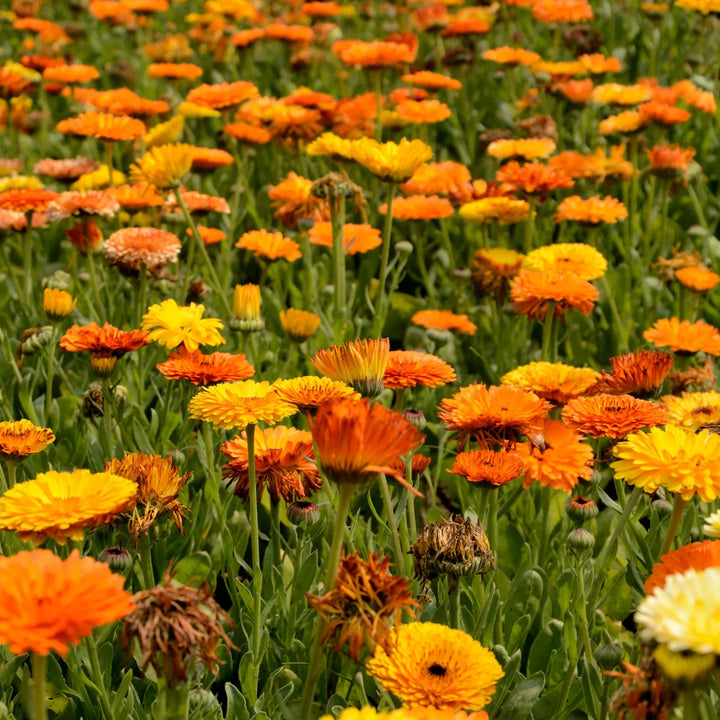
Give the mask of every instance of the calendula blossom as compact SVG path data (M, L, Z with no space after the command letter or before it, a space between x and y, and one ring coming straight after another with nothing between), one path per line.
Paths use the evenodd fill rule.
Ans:
M221 321L216 318L202 318L205 308L202 304L192 303L188 306L179 306L175 300L169 299L159 304L151 305L142 320L142 329L149 331L148 340L157 342L167 348L172 349L182 344L191 352L195 350L201 345L217 346L226 343L219 331L224 327Z

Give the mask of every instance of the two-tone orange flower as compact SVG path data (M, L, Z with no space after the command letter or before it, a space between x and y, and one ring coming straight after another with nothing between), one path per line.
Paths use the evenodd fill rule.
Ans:
M418 386L435 387L456 381L456 373L450 365L440 358L431 354L415 351L391 351L388 356L388 360L383 377L383 383L386 388L399 389Z
M108 142L135 140L144 136L147 131L143 122L128 116L88 111L76 117L63 120L58 123L56 127L57 132L85 136L90 136L103 141Z
M659 319L652 327L643 333L643 338L658 347L668 347L674 352L684 355L690 355L700 352L715 356L720 355L720 330L700 320L693 323L687 320L680 321L677 317Z
M568 427L591 437L606 437L617 439L644 428L666 424L668 416L666 409L660 404L626 395L599 394L594 396L576 398L568 402L562 412L563 420Z
M557 189L569 188L574 185L573 179L564 172L541 163L533 162L521 164L516 161L511 161L499 169L495 178L497 182L507 183L529 195L541 195Z
M48 428L38 427L28 420L23 419L16 421L0 421L0 459L9 462L18 462L28 456L42 451L55 440L55 434Z
M555 318L562 316L570 309L576 309L586 315L590 313L599 296L598 290L591 283L572 273L563 274L549 271L541 271L521 270L511 283L511 302L517 312L525 314L531 318L542 319L546 317L551 302Z
M267 259L272 261L282 259L292 262L302 257L299 244L279 232L274 233L263 229L249 231L243 234L235 244L235 247L252 251L255 257Z
M464 314L457 314L444 310L425 310L416 312L410 320L415 324L429 329L444 330L454 330L462 333L471 335L476 332L477 326L469 320L468 316Z
M375 397L383 390L383 378L389 355L389 338L380 339L361 339L349 341L339 346L333 345L326 349L319 350L309 361L326 377L346 383L367 397Z
M629 354L617 356L610 359L611 373L603 372L597 387L602 393L617 394L627 394L642 398L647 398L656 394L673 367L674 359L670 353L657 351L639 350Z
M455 458L455 462L448 472L464 477L471 483L493 488L499 487L508 483L515 478L521 475L524 467L522 458L515 452L482 449L459 453Z
M233 382L247 379L255 375L255 370L243 354L234 355L230 353L217 352L209 354L203 354L198 348L191 352L182 344L177 352L170 354L165 362L157 364L157 368L168 380L186 380L195 385L212 385L222 382Z

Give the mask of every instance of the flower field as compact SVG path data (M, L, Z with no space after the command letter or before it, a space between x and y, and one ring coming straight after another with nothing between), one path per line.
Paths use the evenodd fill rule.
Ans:
M331 0L12 0L0 7L0 688L0 720L711 720L720 714L720 403L714 362L720 351L720 240L720 154L716 102L720 73L720 1L688 0L663 3L557 0L335 2Z

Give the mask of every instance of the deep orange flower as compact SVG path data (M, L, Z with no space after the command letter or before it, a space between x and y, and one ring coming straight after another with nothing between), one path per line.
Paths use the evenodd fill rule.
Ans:
M28 456L42 451L55 440L54 433L48 428L38 427L28 420L22 419L18 421L0 421L0 459L13 462L18 462Z
M221 230L217 228L213 228L202 225L197 226L198 233L206 246L214 245L220 243L226 238L226 234ZM186 232L188 237L192 237L192 228L187 228Z
M591 7L587 0L536 0L532 7L532 11L533 17L541 22L550 24L565 23L573 23L585 21L593 19L594 15Z
M163 114L169 112L170 108L167 102L160 100L150 100L143 98L126 87L103 91L99 91L89 88L81 88L77 87L62 92L80 101L93 105L96 109L116 115L141 116L146 115Z
M137 274L144 264L149 272L153 272L177 260L181 249L180 240L173 234L164 230L148 227L127 227L114 232L106 241L104 247L106 262L111 266L118 266L121 271L132 274Z
M258 89L253 83L245 81L237 81L232 83L204 84L192 89L186 97L186 101L203 107L217 109L230 108L259 95Z
M450 117L451 113L449 106L436 100L423 100L419 101L411 99L405 99L397 104L395 110L397 117L406 122L423 123L427 124L432 123L441 122Z
M446 310L425 310L417 312L412 316L411 321L415 324L429 329L454 330L462 333L471 335L476 332L477 327L474 323L470 322L467 315L458 315Z
M204 354L198 349L191 352L181 345L178 352L171 353L166 361L155 366L168 380L187 380L195 385L212 385L222 382L233 382L246 379L255 375L255 369L247 360L244 354L234 355L230 353L216 352L209 354Z
M382 242L380 231L367 224L354 224L350 223L343 226L343 242L345 253L351 255L367 252L380 246ZM310 243L321 246L332 247L332 227L330 222L326 221L315 222L308 235Z
M703 542L695 542L672 551L661 556L660 561L653 566L652 572L645 583L645 590L647 595L652 594L656 589L664 587L668 576L675 574L684 574L689 570L702 570L712 567L720 567L720 540L707 540Z
M483 384L474 384L461 389L450 398L442 399L437 416L453 431L458 431L461 435L472 434L481 442L490 441L513 445L519 435L540 432L545 416L551 405L532 392L510 386L487 386Z
M309 376L303 376L294 378L277 380L273 386L278 397L285 402L295 405L298 409L304 412L314 411L324 403L344 399L360 399L360 394L344 382L325 377Z
M264 128L255 126L244 122L234 122L223 127L223 132L232 137L242 142L258 145L268 143L272 138L272 134Z
M151 77L177 79L194 79L199 78L204 73L200 66L190 63L162 63L152 63L148 68L148 73Z
M302 13L311 17L334 17L342 12L342 6L335 2L327 1L317 2L313 1L311 2L304 2L301 7Z
M135 140L144 136L147 131L146 126L139 120L123 115L118 116L94 111L88 111L74 118L70 118L60 121L56 126L57 132L86 136L91 136L106 142L125 140Z
M288 176L277 185L271 186L268 194L275 209L274 217L279 218L284 226L294 226L302 219L310 219L322 221L329 220L329 206L327 200L318 198L311 194L313 181L298 175L291 171Z
M310 43L313 39L314 35L313 28L301 25L289 25L279 22L269 24L265 28L265 33L268 38L280 40L291 43Z
M361 484L373 482L379 473L391 475L405 485L404 474L392 466L396 460L422 444L424 437L416 428L400 414L392 411L379 404L370 404L368 399L360 400L343 400L327 403L319 407L312 428L312 435L318 449L321 468L329 479L338 484L346 483Z
M417 52L404 43L375 41L367 42L356 40L339 40L332 44L332 50L346 65L356 65L369 68L378 68L392 66L401 63L413 63Z
M517 445L516 452L523 458L525 469L523 484L525 488L530 487L534 481L546 487L570 493L580 480L589 480L593 471L593 448L582 440L581 436L558 420L547 418L533 443L529 441Z
M397 389L419 386L435 387L456 381L456 373L450 365L440 358L431 354L414 351L393 351L389 353L387 365L383 377L383 383L386 388Z
M454 209L449 200L436 196L415 195L408 197L398 197L393 200L392 209L393 218L401 220L425 220L446 218L454 215ZM384 202L379 209L382 214L386 214L388 205Z
M112 193L104 191L93 191L81 192L69 191L60 193L45 209L51 221L61 220L71 216L80 216L99 215L105 217L113 217L120 208L118 201Z
M497 182L510 184L528 194L544 194L556 189L573 187L574 181L565 173L543 164L534 162L521 165L516 161L511 161L499 169L495 178Z
M674 358L670 353L655 351L639 350L633 353L617 356L610 359L612 373L603 372L597 388L600 392L612 394L627 394L643 398L649 397L656 394L669 374L674 363Z
M234 159L232 155L226 151L215 148L193 147L193 153L191 171L208 171L213 170L219 167L230 165L234 163Z
M621 72L622 65L619 59L614 57L607 57L599 53L592 54L583 54L578 57L578 61L586 67L593 74L603 74L609 72Z
M491 26L487 21L480 18L470 18L466 19L451 19L441 33L442 37L448 37L469 35L478 34L485 34L489 32Z
M720 280L720 276L712 271L704 268L691 266L677 269L675 272L675 277L682 285L691 289L697 292L705 292L710 290L716 286Z
M37 162L33 167L33 172L37 175L50 177L61 182L72 182L84 174L91 173L99 168L99 162L85 157L75 157L77 158L59 159L46 158Z
M598 195L585 199L575 195L564 198L558 206L554 217L556 223L569 220L578 222L587 226L596 226L603 223L614 224L627 217L628 213L624 204L617 199L607 196L602 200Z
M263 490L267 487L272 503L277 504L282 497L287 503L309 497L323 485L315 460L311 432L279 425L268 429L257 428L255 432L255 463L258 497L262 497ZM221 452L230 459L223 467L223 475L230 485L234 485L233 491L245 501L249 498L248 452L246 432L224 443L221 447Z
M482 57L487 60L502 64L513 66L523 64L521 65L531 66L541 60L541 56L535 52L521 48L514 48L503 46L484 51Z
M462 83L455 79L439 73L428 71L419 71L401 76L401 80L406 83L424 88L433 90L440 89L449 89L456 90L462 88Z
M22 551L9 557L0 557L0 643L9 645L11 652L17 655L30 651L40 655L47 655L54 650L63 656L67 655L70 645L78 644L82 638L91 634L95 627L120 619L133 610L134 606L131 596L123 587L126 578L112 573L108 565L88 557L81 558L75 549L65 561L49 550L40 549L32 551Z
M563 408L562 417L567 426L583 434L593 437L606 437L618 439L644 428L667 423L667 411L663 406L653 402L636 398L629 395L598 394L594 396L577 398L573 399Z
M134 185L123 185L111 188L107 192L113 195L117 200L120 206L129 212L134 213L152 207L160 207L166 202L153 185L139 183Z
M511 283L511 301L517 312L525 314L534 319L544 319L550 302L554 303L554 316L559 317L565 314L569 309L574 308L586 315L590 313L599 296L597 289L588 281L570 273L562 274L546 271L521 270Z
M553 82L549 88L551 92L560 94L575 104L583 104L589 102L592 96L593 90L593 81L590 79L582 80L566 80Z
M188 211L192 214L204 215L210 212L218 212L226 214L230 212L230 208L226 199L222 197L210 195L194 191L190 191L180 188L181 196L187 207ZM181 209L178 203L175 195L175 191L171 191L168 195L165 206L165 212L181 213Z
M611 116L600 122L598 129L601 135L606 135L619 133L624 134L630 134L635 132L642 128L646 123L641 117L639 111L627 111Z
M663 177L676 178L680 176L686 177L689 164L697 152L694 148L683 148L676 144L666 144L657 145L646 151L650 161L651 171L658 176Z
M689 112L681 108L654 101L641 104L638 109L641 122L645 124L652 122L665 126L671 126L685 122L690 119L691 115Z
M235 33L230 36L230 41L233 46L241 48L244 48L265 37L265 30L262 28L250 28L252 29L242 30Z
M52 81L66 83L87 82L96 79L100 77L100 73L95 67L81 64L74 64L70 65L63 65L48 67L43 71L43 79L47 81Z
M389 356L389 338L380 339L360 339L348 341L342 345L332 345L328 348L319 350L309 360L317 370L327 377L347 383L367 397L376 397L383 389L382 381Z
M720 355L720 331L702 320L692 323L687 320L680 321L677 317L665 318L657 320L653 327L643 332L643 338L658 347L668 347L674 352L685 355L689 355L701 352L711 355Z
M487 449L459 453L455 458L454 464L447 472L462 476L472 483L476 483L482 486L493 488L503 486L523 473L523 460L517 453L505 451L495 451Z
M408 181L399 186L405 194L443 195L464 192L471 181L471 174L467 167L457 162L446 161L444 162L429 162L419 167Z
M510 385L532 391L540 397L556 404L565 404L571 399L584 394L596 384L601 375L591 369L575 367L561 363L551 363L542 361L529 363L518 367L502 376L501 384Z
M235 243L235 247L252 251L255 257L276 260L282 258L290 262L297 260L302 256L299 248L299 244L279 232L272 233L262 229L247 232Z
M47 190L26 188L28 189L17 189L0 192L0 209L21 213L36 212L45 210L50 203L58 197L59 193Z

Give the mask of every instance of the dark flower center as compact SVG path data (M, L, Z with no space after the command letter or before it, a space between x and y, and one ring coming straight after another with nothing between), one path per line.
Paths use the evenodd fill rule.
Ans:
M446 668L441 665L434 663L428 669L429 674L433 676L440 677L445 676L446 672Z

